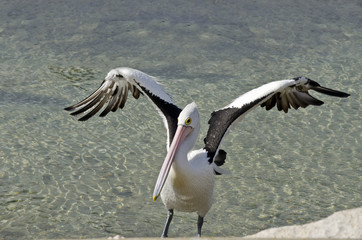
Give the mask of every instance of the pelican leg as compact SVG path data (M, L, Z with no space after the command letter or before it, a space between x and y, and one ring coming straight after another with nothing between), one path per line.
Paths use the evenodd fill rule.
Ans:
M200 216L198 216L198 224L197 222L198 230L198 237L201 237L201 231L204 220L204 218Z
M168 230L173 217L173 209L169 209L168 212L165 226L161 237L168 237Z

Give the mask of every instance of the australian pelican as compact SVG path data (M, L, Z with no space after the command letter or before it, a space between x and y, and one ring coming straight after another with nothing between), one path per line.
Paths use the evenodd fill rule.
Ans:
M305 77L301 77L271 82L254 89L238 97L228 105L212 113L209 122L209 129L204 140L205 146L201 149L192 151L200 131L200 121L198 109L194 102L190 103L183 110L174 104L170 97L157 82L155 78L135 69L127 68L117 68L110 71L98 89L82 101L64 109L72 112L71 115L83 114L79 121L87 120L101 110L100 116L104 117L111 111L115 111L125 106L129 90L136 99L141 95L146 96L155 106L163 119L167 132L167 154L161 169L154 189L153 196L154 202L161 194L161 198L168 211L167 219L162 236L167 237L170 223L172 219L174 210L189 212L197 212L198 216L197 229L200 237L204 217L210 209L213 201L214 177L224 172L220 167L225 162L226 152L220 149L220 144L231 126L246 115L250 111L258 106L265 107L267 111L276 106L278 110L287 113L291 106L295 109L304 108L310 105L321 106L323 102L310 95L308 91L312 90L335 97L348 97L349 94L321 86L316 82Z

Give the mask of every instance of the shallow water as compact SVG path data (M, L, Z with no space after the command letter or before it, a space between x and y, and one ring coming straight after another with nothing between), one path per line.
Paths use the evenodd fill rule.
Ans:
M291 111L287 114L259 109L252 112L227 136L222 147L229 153L225 167L233 174L217 177L215 193L215 203L206 217L203 232L205 236L244 236L271 227L305 223L325 217L339 210L360 207L362 199L361 95L362 23L360 14L362 10L360 1L147 1L31 1L4 1L0 2L0 130L0 239L108 237L118 234L127 237L160 236L167 213L160 201L152 202L152 191L165 153L165 132L159 117L146 99L129 100L124 110L101 118L96 117L86 122L78 122L61 109L84 98L96 88L109 70L116 67L127 66L139 69L157 77L180 107L194 100L200 108L202 127L198 148L206 132L210 112L226 105L235 97L266 82L304 75L317 81L322 85L350 93L352 97L341 99L313 94L325 102L324 106ZM196 214L176 213L169 236L194 236L196 232Z

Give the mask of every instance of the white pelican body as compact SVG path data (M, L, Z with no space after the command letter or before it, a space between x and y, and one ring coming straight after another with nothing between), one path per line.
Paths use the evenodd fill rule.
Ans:
M191 155L196 154L188 159L186 155L177 154L173 163L168 177L161 193L161 198L167 209L173 209L185 212L197 212L199 216L204 217L211 207L212 206L213 198L214 181L215 177L214 166L204 160L207 159L206 152L202 150L196 150L191 153ZM187 165L189 166L182 166Z
M113 111L124 107L129 89L136 100L141 94L148 97L157 109L162 117L167 131L167 153L155 186L153 197L154 202L161 194L162 201L168 210L168 216L162 236L167 237L170 223L172 219L174 209L186 212L198 212L198 236L200 236L204 217L212 206L215 175L220 175L225 172L218 167L225 163L226 152L219 148L222 140L232 125L242 118L250 111L258 106L265 107L268 111L276 105L278 110L282 110L287 113L291 106L295 109L304 108L310 105L322 106L323 102L309 95L308 90L314 90L328 95L346 98L349 94L323 87L313 80L303 77L277 81L263 85L242 95L223 108L213 112L209 121L209 129L204 140L205 145L202 149L192 151L198 137L200 129L200 121L199 114L196 104L192 102L182 109L176 106L154 78L140 71L129 68L118 68L110 71L98 89L88 97L79 103L64 109L72 112L71 115L85 114L79 120L84 121L95 115L99 111L103 109L100 115L102 117Z

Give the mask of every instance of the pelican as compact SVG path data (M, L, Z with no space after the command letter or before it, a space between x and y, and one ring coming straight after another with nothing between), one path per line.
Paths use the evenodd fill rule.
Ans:
M73 115L82 115L78 121L85 121L101 110L100 117L104 117L111 111L115 111L125 106L129 91L137 99L142 95L146 96L155 106L162 118L167 131L167 153L162 166L154 189L153 196L154 202L160 196L168 212L165 225L161 237L167 237L170 224L173 217L174 210L186 212L196 212L198 216L197 226L198 236L200 237L205 216L212 207L215 175L220 175L226 172L219 167L224 164L226 157L226 152L219 147L221 143L231 126L241 119L249 112L259 106L269 110L276 106L278 110L287 113L290 108L298 109L300 107L304 108L310 105L321 106L323 102L310 95L308 90L313 90L327 95L345 98L350 94L320 86L317 82L305 77L298 77L290 79L270 82L241 95L226 106L213 112L209 121L209 128L204 141L204 148L192 151L198 137L200 129L200 121L198 109L194 101L182 109L175 105L171 99L154 77L135 69L123 67L114 69L109 72L98 89L82 101L65 109Z

